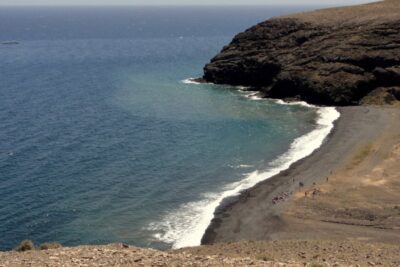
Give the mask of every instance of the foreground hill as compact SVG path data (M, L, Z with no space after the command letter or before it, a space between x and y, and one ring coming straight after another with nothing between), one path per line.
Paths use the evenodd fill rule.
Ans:
M239 34L215 57L204 68L204 80L212 83L249 86L262 92L265 96L273 98L298 98L311 103L331 105L350 105L368 102L379 103L390 103L400 98L400 0L390 0L355 7L335 8L270 19L255 26Z
M61 266L65 267L70 266L149 266L246 266L284 266L274 262L241 255L234 257L228 257L221 254L217 255L215 253L198 255L193 254L188 251L172 252L165 252L149 249L145 249L119 244L111 244L100 246L82 246L66 248L61 248L45 250L34 250L22 252L0 252L0 266L14 267L25 266ZM289 262L285 261L285 266L291 267L303 266L294 262Z
M267 267L278 266L294 267L307 266L319 267L330 266L400 266L400 247L395 245L376 243L365 244L359 241L289 241L257 242L247 241L243 242L204 246L179 250L162 252L155 250L132 247L120 244L113 244L101 246L83 246L45 250L38 250L22 252L0 252L0 266L12 267L17 266L151 266L261 266Z

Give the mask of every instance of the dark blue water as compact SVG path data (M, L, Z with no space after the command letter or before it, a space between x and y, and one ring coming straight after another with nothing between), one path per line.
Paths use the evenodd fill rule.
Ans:
M0 45L0 250L12 249L22 239L31 239L35 242L56 241L69 245L125 242L136 245L163 248L170 247L183 231L198 223L191 215L210 194L220 194L228 184L240 181L250 173L264 168L271 161L287 150L294 139L310 131L314 126L315 111L306 107L279 105L271 101L252 101L233 88L220 86L184 84L180 80L201 75L203 65L225 45L238 32L268 17L300 10L305 7L196 8L0 8L0 41L17 40L19 45Z

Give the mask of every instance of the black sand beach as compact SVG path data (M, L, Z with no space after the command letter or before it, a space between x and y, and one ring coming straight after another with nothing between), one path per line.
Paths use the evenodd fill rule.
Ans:
M357 148L376 139L387 131L393 131L400 116L400 111L396 109L376 107L343 107L338 109L342 115L337 121L334 129L321 147L310 156L292 165L289 170L283 172L269 179L242 193L238 200L218 210L211 224L203 237L202 243L207 244L245 240L307 239L320 238L333 238L347 236L363 236L380 241L398 242L400 238L400 232L391 230L371 228L360 229L355 226L343 224L331 224L318 221L309 221L296 218L289 218L283 214L292 204L290 199L286 201L273 204L273 198L280 195L284 192L291 192L295 195L303 192L305 188L316 186L322 183L329 183L329 177L335 174L336 170L340 169L347 165ZM299 185L304 184L304 188Z

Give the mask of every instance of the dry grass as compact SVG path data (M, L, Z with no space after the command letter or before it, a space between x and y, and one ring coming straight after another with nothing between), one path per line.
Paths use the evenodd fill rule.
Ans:
M399 20L400 6L400 0L387 0L368 4L346 7L324 9L312 12L308 12L291 15L289 17L301 19L301 20L313 23L330 25L335 24L343 25L355 23L360 24L381 23L387 21Z
M363 162L373 151L373 144L371 143L369 143L364 145L360 148L358 150L352 159L351 163L349 167L349 168L353 168L357 166Z

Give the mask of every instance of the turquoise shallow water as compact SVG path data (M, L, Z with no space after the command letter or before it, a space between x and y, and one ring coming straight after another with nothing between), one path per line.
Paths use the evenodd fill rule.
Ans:
M316 128L315 109L296 105L281 105L269 100L252 101L236 89L225 86L186 84L180 81L189 77L201 76L203 66L234 34L259 21L271 16L303 9L302 7L262 8L173 8L99 9L22 8L0 9L0 40L18 40L19 45L0 45L0 250L10 249L23 239L31 239L36 242L57 241L67 245L94 243L125 242L136 245L163 248L172 246L181 233L201 222L201 207L226 190L228 185L241 181L257 170L264 170L269 163L288 150L293 140Z

